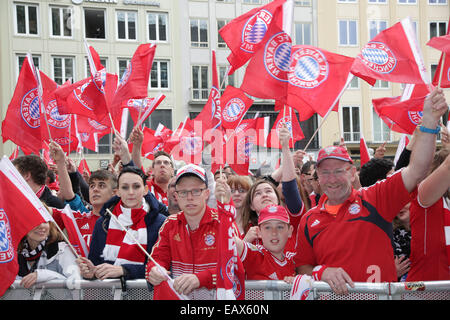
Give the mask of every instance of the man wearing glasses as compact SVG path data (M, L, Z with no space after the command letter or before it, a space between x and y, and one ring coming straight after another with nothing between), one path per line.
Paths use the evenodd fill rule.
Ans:
M207 206L207 202L210 192L208 188L208 180L204 169L194 164L188 164L178 170L175 182L175 197L181 210L180 212L169 216L161 228L158 239L152 251L152 258L166 270L170 270L174 282L173 286L176 291L188 295L192 299L215 299L215 294L217 251L217 242L219 223L217 211ZM146 269L146 278L154 287L154 300L171 298L165 287L159 285L167 279L150 260Z
M397 281L393 250L391 245L392 231L392 221L398 213L411 199L411 193L426 174L431 163L435 150L437 130L440 118L448 108L442 90L437 88L426 97L424 104L422 122L417 140L412 153L409 165L401 170L369 187L356 190L351 185L357 179L356 170L345 148L338 146L325 147L319 151L317 162L317 175L323 194L317 206L308 211L300 222L298 231L297 252L295 259L298 273L311 274L315 280L321 280L327 282L335 293L342 294L349 292L347 285L354 286L354 282L393 282Z

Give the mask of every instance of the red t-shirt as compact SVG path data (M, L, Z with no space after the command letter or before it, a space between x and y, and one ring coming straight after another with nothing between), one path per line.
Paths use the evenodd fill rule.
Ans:
M350 196L342 205L335 216L328 213L324 205L328 197L324 194L316 207L311 209L302 217L297 234L297 253L294 259L296 266L307 265L326 265L330 267L342 267L349 275L354 282L381 282L397 280L393 251L391 243L392 235L392 221L398 213L411 199L410 193L405 189L400 170L391 176L369 187L353 190Z
M444 229L446 225L445 220L449 218L450 212L446 206L443 197L429 208L423 208L416 197L412 202L410 208L410 221L412 238L411 239L411 256L410 254L411 267L407 277L407 281L425 281L450 280L449 264L449 260L446 243L450 244L450 233L447 240Z
M267 249L260 245L254 245L244 241L244 248L241 256L241 260L244 266L247 280L282 280L287 276L295 276L295 266L293 260L294 252L286 252L284 260L280 260L272 255Z

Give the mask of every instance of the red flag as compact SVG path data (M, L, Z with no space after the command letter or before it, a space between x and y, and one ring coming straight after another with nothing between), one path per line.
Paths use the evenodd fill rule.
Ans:
M287 104L297 110L299 114L300 121L304 121L311 117L314 113L318 113L323 118L341 93L347 83L348 76L354 59L343 55L333 53L325 50L310 46L302 45L292 46L292 52L290 66L288 76L288 91ZM336 103L333 111L338 111L339 104Z
M16 147L12 153L9 158L11 161L15 159L19 156L19 146L16 146Z
M163 150L170 153L174 145L171 145L167 143L174 132L161 124L159 124L157 130L155 131L149 128L145 127L143 131L144 135L144 141L143 141L141 154L145 157L152 160L154 159L154 154L159 151Z
M88 59L91 75L95 75L97 71L101 70L101 69L105 68L101 63L100 57L96 50L85 41L85 47Z
M272 99L286 101L289 65L291 56L291 48L292 42L290 36L275 24L272 24L262 41L262 44L251 59L247 67L242 84L240 88L251 96L266 99ZM281 9L273 19L281 19Z
M267 138L267 147L273 148L277 148L281 149L279 142L278 132L283 124L286 124L291 134L292 138L289 142L289 147L292 148L294 147L294 143L303 139L304 139L304 135L296 116L292 108L286 106L285 110L279 112L276 120Z
M101 124L93 119L84 116L74 115L74 119L75 129L77 136L81 146L93 151L98 152L98 143L99 139L105 135L111 133L111 130L109 126Z
M217 71L216 59L216 55L214 49L212 52L212 85L209 96L207 102L200 113L194 120L197 121L201 121L203 125L202 129L203 137L206 131L210 129L220 129L222 120L221 113L221 100L219 82Z
M119 115L123 100L147 98L148 92L148 82L156 47L156 44L140 44L136 50L126 70L122 76L112 101L111 109L110 111L114 120Z
M166 95L160 94L157 97L153 98L148 97L143 99L130 99L122 101L122 108L128 108L133 121L136 126L140 126L150 115L159 105L164 99Z
M355 59L351 69L353 74L363 79L373 86L377 79L387 81L405 83L429 84L427 73L420 49L416 39L414 28L411 22L410 18L406 18L391 27L381 32L364 46L361 52Z
M233 225L236 218L236 210L231 199L230 204L223 204L219 201L217 201L217 208L219 216L220 224L219 223L217 254L217 278L216 282L217 290L217 300L245 300L245 273L243 265L237 253L236 242L235 244L234 237L236 234L236 229Z
M237 127L246 113L253 103L253 100L245 95L245 93L241 90L232 86L227 86L225 90L223 95L220 100L220 103L222 107L222 127L225 129L233 129Z
M258 49L268 29L274 22L273 17L277 11L281 11L284 0L275 0L263 6L255 8L231 21L219 30L219 33L231 51L231 53L227 58L232 68L228 73L231 74L246 63ZM277 21L274 23L282 23L282 21ZM279 24L281 29L282 24Z
M440 58L439 63L436 69L433 79L432 84L436 86L440 86L442 88L450 88L450 56L449 58L450 50L450 19L449 22L446 36L440 37L434 37L426 44L441 51L443 51Z
M171 155L177 160L182 160L187 163L200 164L202 160L202 154L204 142L202 137L201 122L188 119L184 123L180 123L180 125L176 132L168 141L168 143L174 143L176 144L171 151Z
M447 31L447 34L443 36L438 37L434 37L427 42L427 45L445 53L450 54L450 33L449 35Z
M86 170L90 177L91 174L91 172L89 168L89 167L85 158L81 159L81 160L77 169L80 174L83 174L85 170Z
M40 119L40 104L38 94L37 82L32 71L28 57L25 57L13 95L8 107L5 118L2 123L2 132L3 142L10 140L17 145L25 148L37 154L41 148Z
M2 296L15 279L18 272L17 253L17 249L20 242L25 235L35 227L42 223L53 220L47 210L8 158L5 155L0 162L0 264L0 296Z
M360 165L361 167L370 160L370 156L368 148L366 143L364 137L361 136L360 141Z
M372 102L375 110L378 115L388 126L392 130L396 132L409 134L413 134L414 130L421 120L424 101L426 97L418 97L403 101L399 101L399 98L387 98L373 99Z
M65 229L66 229L69 241L80 256L84 257L88 257L89 251L86 242L83 237L79 229L69 205L67 204L63 210L60 210ZM53 208L53 210L59 210L54 208Z

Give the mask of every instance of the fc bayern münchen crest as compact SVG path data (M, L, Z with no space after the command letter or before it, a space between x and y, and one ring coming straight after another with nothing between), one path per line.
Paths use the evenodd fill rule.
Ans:
M246 163L250 157L250 155L252 148L254 144L252 140L254 140L253 137L249 136L245 136L241 138L240 138L237 144L237 150L238 160L244 160Z
M289 69L291 49L291 40L289 36L284 32L279 32L271 37L267 42L264 53L264 65L267 71L271 76L280 81L287 81L287 76Z
M95 120L90 118L88 118L88 123L94 128L98 131L102 131L107 129L108 127L104 125L101 124Z
M49 103L46 107L46 112L49 116L47 119L49 125L56 128L61 129L66 128L70 125L71 121L71 120L69 115L63 115L59 114L58 108L56 99L49 102Z
M40 106L39 102L38 91L36 87L26 93L23 97L20 105L21 115L23 119L28 126L32 128L36 128L40 126Z
M423 113L422 111L409 111L408 114L408 116L410 120L414 125L418 125L422 119Z
M260 10L250 18L246 23L243 29L241 37L241 44L240 49L246 52L253 53L256 45L261 42L265 35L267 31L269 25L272 19L272 15L269 11L265 10Z
M225 120L225 121L230 122L236 121L241 116L245 109L245 104L241 99L237 98L231 98L225 106L223 110L222 115Z
M203 142L201 137L195 136L191 136L193 137L182 137L180 140L180 146L183 151L184 154L189 155L194 155L201 151Z
M98 71L97 71L93 78L94 83L96 87L100 92L105 93L104 90L104 88L106 80L106 69L104 68Z
M74 95L79 102L86 108L91 111L93 110L93 106L90 106L88 102L85 100L84 100L82 96L84 91L88 85L93 81L91 80L89 80L81 86L74 89L73 91Z
M313 48L300 48L293 53L288 77L289 83L295 86L308 89L317 87L327 79L329 72L329 65L324 55L320 50Z
M0 263L6 263L10 261L14 258L14 247L12 242L10 225L8 218L4 209L0 208Z
M396 67L397 61L393 53L384 43L378 42L368 42L361 51L361 55L358 56L367 67L376 72L381 73L389 73L393 71Z
M239 280L234 271L236 261L236 257L231 257L227 263L226 266L226 270L225 272L227 277L233 284L233 292L235 296L235 297L239 297L241 293L242 289L242 286Z
M289 116L284 116L277 122L276 126L276 130L277 134L278 134L282 126L283 125L285 124L289 130L292 136L292 124L291 120Z

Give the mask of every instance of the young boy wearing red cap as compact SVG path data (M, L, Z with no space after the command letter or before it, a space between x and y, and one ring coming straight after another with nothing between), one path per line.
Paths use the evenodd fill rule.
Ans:
M254 245L235 237L237 249L245 269L247 280L283 280L287 277L295 276L295 266L293 260L295 253L291 252L284 252L285 246L288 240L292 235L294 226L290 225L289 215L284 207L277 205L269 205L261 210L258 221L258 233L262 240L262 245Z

